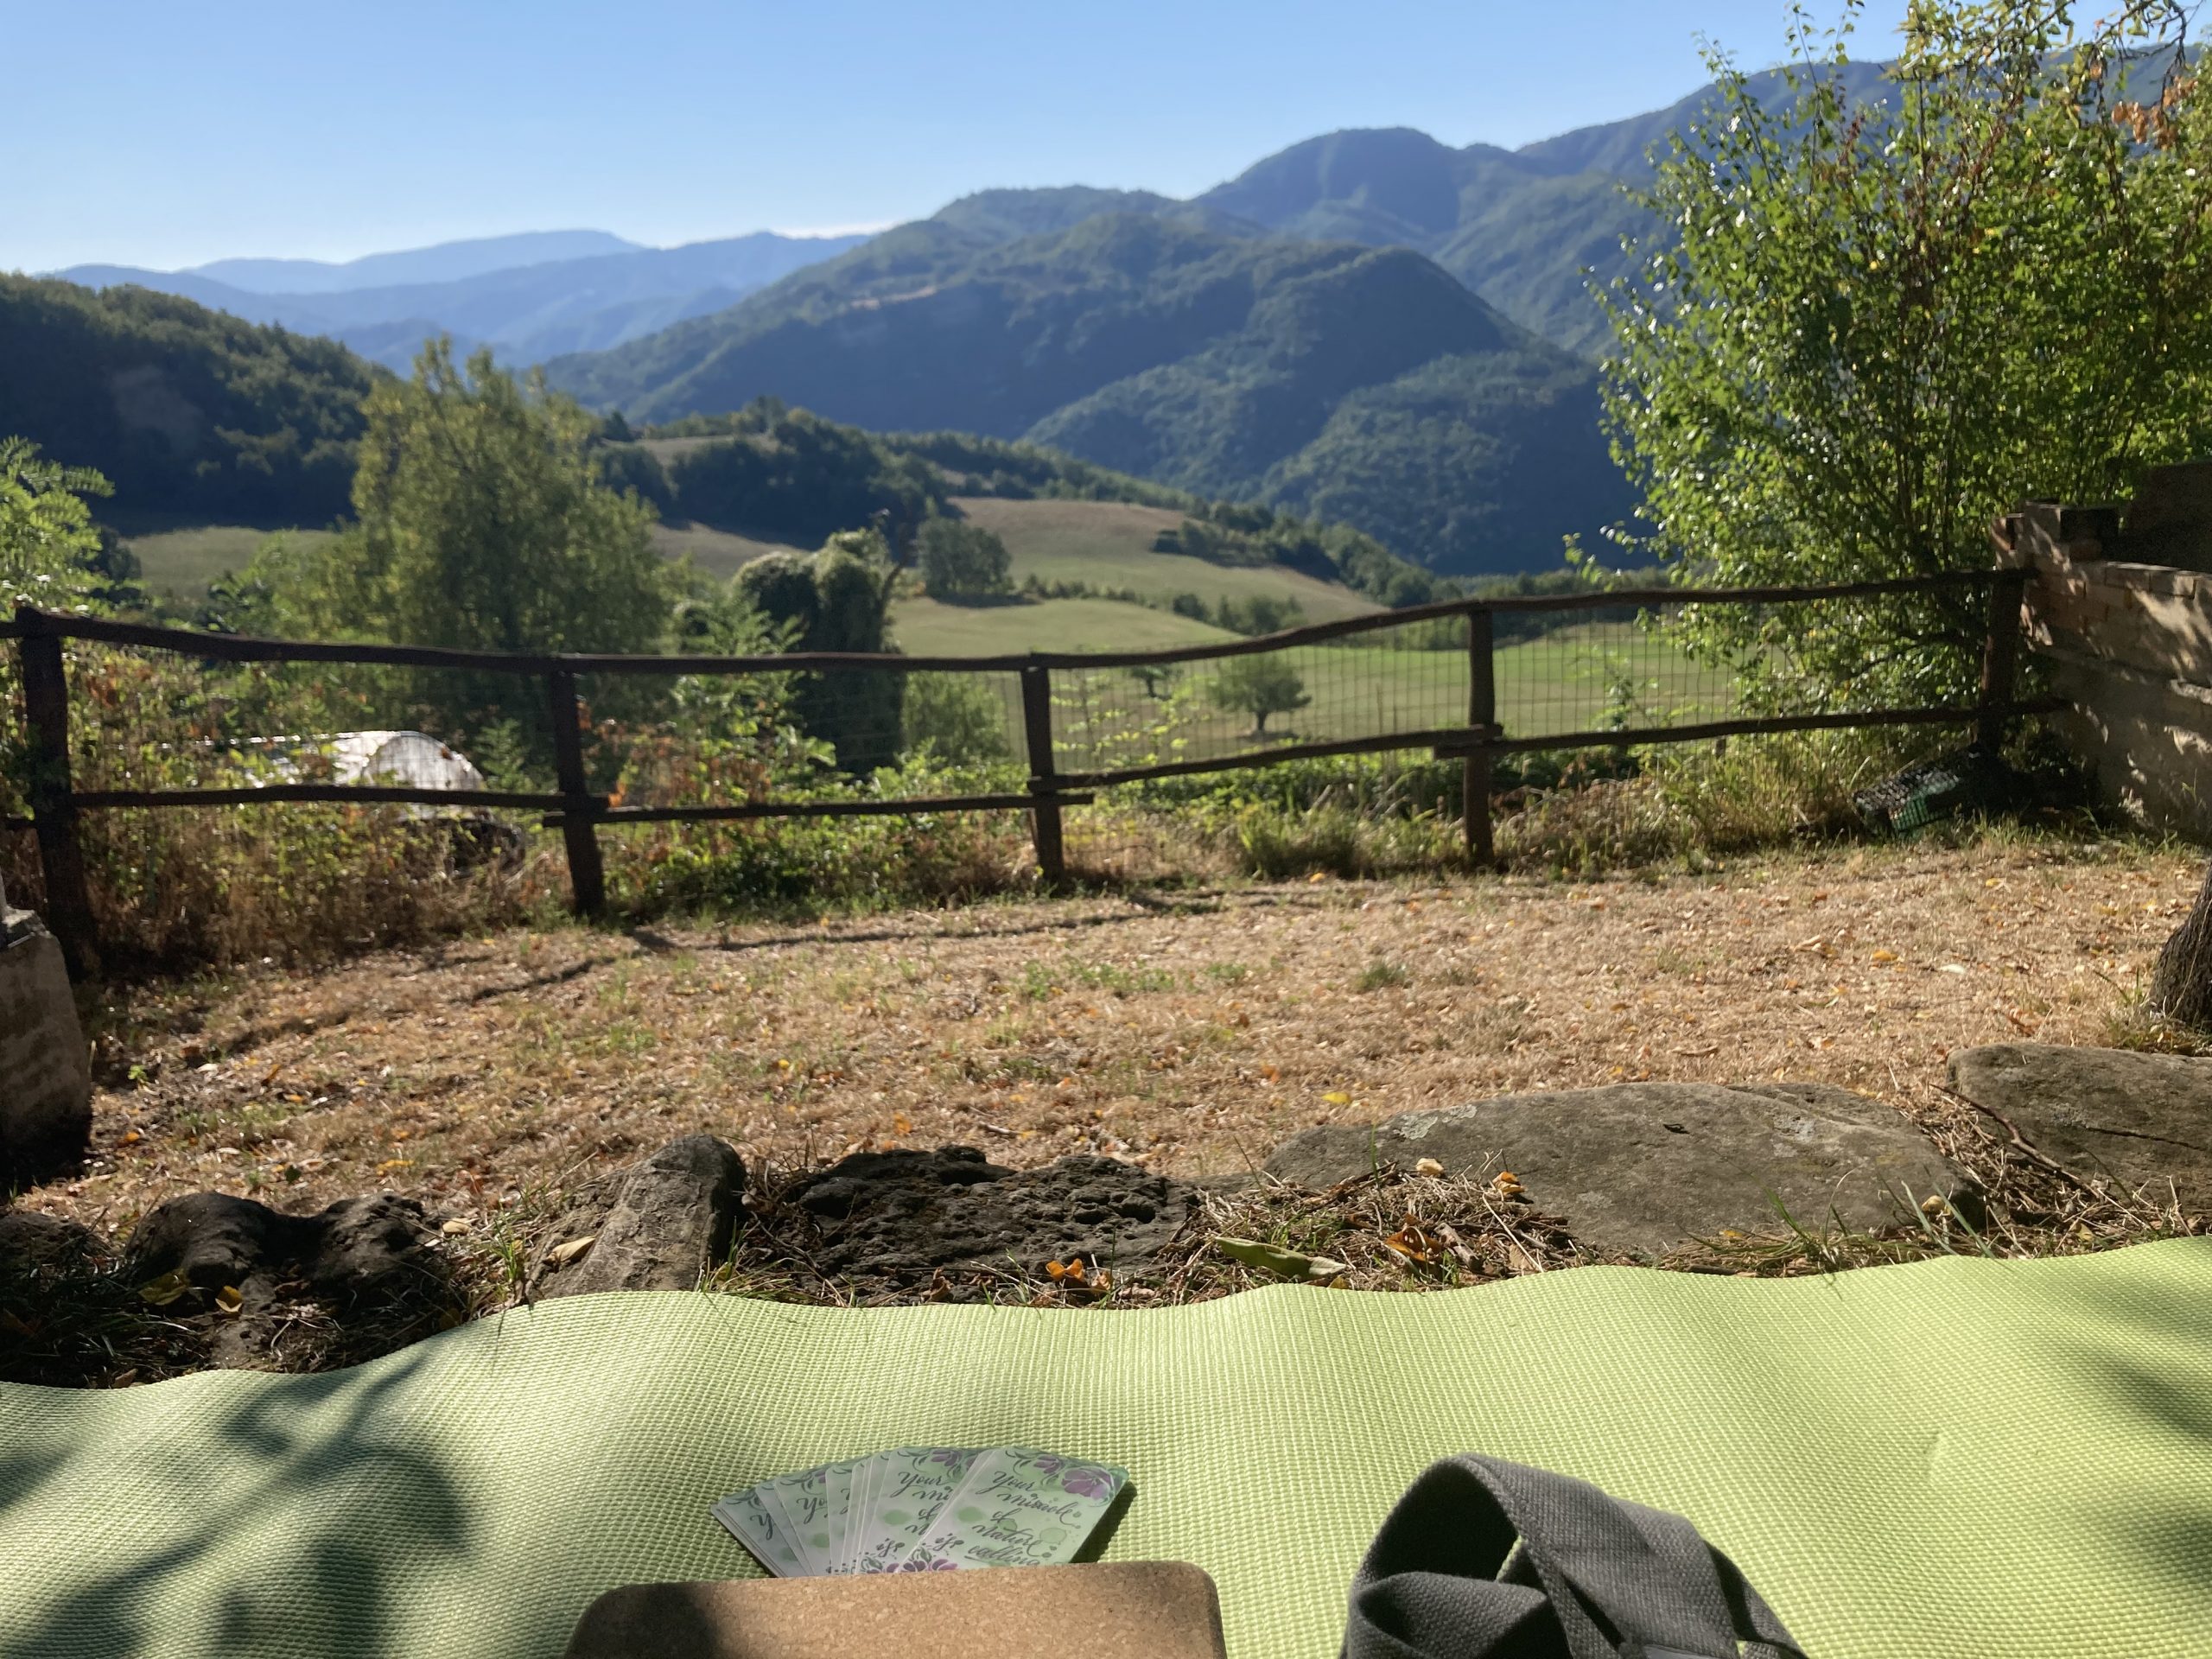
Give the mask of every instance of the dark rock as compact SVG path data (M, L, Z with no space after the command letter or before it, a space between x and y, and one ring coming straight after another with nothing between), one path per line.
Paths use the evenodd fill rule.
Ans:
M1874 1230L1904 1218L1910 1205L1932 1193L1965 1200L1971 1181L1890 1106L1845 1090L1818 1084L1722 1085L1656 1083L1503 1096L1463 1106L1404 1115L1372 1126L1325 1126L1306 1131L1281 1146L1265 1166L1276 1178L1320 1189L1364 1173L1382 1160L1409 1169L1424 1157L1437 1160L1450 1174L1514 1173L1539 1211L1562 1217L1578 1243L1605 1254L1652 1255L1730 1230L1769 1234L1783 1228L1777 1201L1805 1229Z
M2162 1197L2170 1180L2185 1210L2212 1208L2212 1060L2116 1050L2031 1044L2001 1044L1958 1052L1950 1058L1951 1086L1974 1105L2010 1124L2028 1144L2082 1178L2104 1180L2130 1193L2151 1186Z
M237 1304L208 1328L210 1359L219 1366L249 1366L266 1363L273 1344L289 1321L283 1308L308 1297L321 1303L379 1350L404 1335L418 1333L446 1300L446 1273L428 1218L416 1201L388 1193L339 1201L315 1216L288 1215L249 1198L206 1192L168 1201L144 1217L124 1249L124 1271L142 1286L177 1273L192 1290L204 1293L238 1292ZM177 1310L181 1317L214 1305L203 1294Z
M445 1281L444 1267L429 1218L417 1201L388 1192L341 1200L328 1206L316 1219L321 1230L312 1254L303 1265L308 1283L323 1297L346 1306L385 1304L410 1294L431 1294Z
M725 1142L710 1135L695 1134L661 1148L627 1173L583 1261L560 1272L545 1287L548 1296L619 1290L691 1290L727 1256L741 1207L746 1171L737 1153Z
M97 1235L75 1222L43 1213L11 1208L0 1211L0 1273L67 1272L89 1268L105 1255L105 1247Z
M124 1252L128 1272L144 1281L180 1271L194 1288L208 1289L243 1286L252 1275L293 1270L318 1247L322 1231L321 1217L284 1215L255 1200L217 1192L200 1192L167 1201L149 1213L133 1233Z
M87 1147L92 1120L90 1064L60 945L34 914L0 906L0 1192L49 1179L80 1166Z
M1130 1164L1103 1157L1073 1155L1039 1169L1021 1171L990 1165L975 1147L855 1154L795 1186L787 1197L813 1224L806 1253L816 1268L830 1279L927 1283L939 1271L1014 1270L1034 1275L1049 1262L1080 1257L1095 1267L1122 1269L1154 1257L1176 1236L1195 1203L1193 1190Z

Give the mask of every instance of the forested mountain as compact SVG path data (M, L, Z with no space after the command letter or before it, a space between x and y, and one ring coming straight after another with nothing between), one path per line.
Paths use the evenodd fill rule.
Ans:
M653 421L728 410L768 394L875 430L948 429L1036 442L1205 496L1255 500L1352 522L1440 571L1496 571L1555 563L1563 534L1592 532L1626 507L1626 494L1598 433L1592 367L1508 322L1428 260L1411 251L1232 234L1186 223L1183 212L1111 213L1005 241L1002 210L981 231L974 211L959 203L945 215L890 231L837 259L803 271L737 307L605 353L556 360L551 378L589 403Z
M458 343L490 343L504 359L526 364L561 353L614 346L690 317L721 310L804 264L842 252L862 239L857 237L795 238L765 232L665 249L640 249L601 232L560 232L372 257L340 267L300 261L222 261L189 271L166 273L118 266L79 266L58 273L63 279L100 289L127 283L181 295L244 319L333 337L386 366L404 370L427 334L451 332ZM519 262L440 280L397 280L409 273L503 257ZM551 250L603 240L617 250L578 257L535 257ZM294 290L246 285L307 276L317 285Z
M1455 149L1409 129L1346 130L1294 144L1196 199L1197 203L1280 234L1414 248L1427 254L1512 320L1560 345L1585 353L1602 349L1605 324L1586 288L1590 276L1603 283L1624 270L1621 238L1649 229L1643 212L1622 187L1649 177L1648 152L1690 130L1714 92L1708 86L1665 110L1576 130L1511 150L1479 143ZM1881 65L1852 62L1841 69L1854 99L1878 96ZM1754 92L1768 107L1785 107L1789 95L1777 72L1751 77Z
M71 283L0 276L0 435L29 437L56 462L99 468L116 486L116 505L251 523L321 524L346 512L363 399L376 372L340 344L244 322L175 296L127 288L100 294Z

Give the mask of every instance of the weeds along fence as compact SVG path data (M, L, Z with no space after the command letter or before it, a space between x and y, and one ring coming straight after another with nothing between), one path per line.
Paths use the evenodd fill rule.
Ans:
M1069 869L1065 815L1106 791L1303 761L1414 750L1459 763L1465 851L1477 865L1493 863L1491 791L1502 760L1534 752L1708 742L1752 734L1885 727L1970 727L1980 745L2000 746L2008 721L2049 706L2015 699L2015 664L2024 571L2001 569L1826 587L1626 591L1454 601L1175 649L963 657L791 653L772 656L537 654L253 639L20 608L0 632L18 645L24 719L20 778L29 813L10 825L35 833L48 920L76 963L96 963L99 947L78 833L83 814L298 803L532 811L562 836L574 909L588 916L607 907L601 832L632 825L1020 811L1027 815L1037 871L1052 884ZM240 754L295 742L265 728L308 704L221 677L251 672L303 677L335 721L368 725L406 700L360 689L443 677L477 688L476 702L514 713L498 741L546 757L554 787L465 790L343 780L292 759L241 767ZM1979 683L1974 698L1899 704L1893 679L1828 677L1785 708L1746 693L1740 665L1684 652L1655 620L1694 608L1758 617L1764 650L1785 652L1821 635L1839 614L1948 618L1916 636L1961 655L1942 684ZM766 686L810 734L811 766L661 767L652 743L614 742L615 712L657 684L660 729L675 736L714 699L722 715ZM168 699L198 705L163 741L118 726L107 681L73 684L64 645L75 641L189 666ZM965 764L892 766L919 754Z

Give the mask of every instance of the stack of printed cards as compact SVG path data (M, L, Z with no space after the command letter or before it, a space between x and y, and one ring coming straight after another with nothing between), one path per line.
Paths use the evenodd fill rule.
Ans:
M1126 1470L1020 1447L982 1449L902 1447L772 1479L715 1503L712 1513L772 1574L791 1576L1060 1564L1071 1560L1128 1481Z

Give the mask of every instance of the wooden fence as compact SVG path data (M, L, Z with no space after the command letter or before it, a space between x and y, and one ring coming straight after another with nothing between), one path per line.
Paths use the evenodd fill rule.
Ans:
M764 656L512 654L441 648L271 640L19 608L0 633L18 642L31 757L29 794L52 928L80 972L97 964L98 942L74 823L81 811L313 802L539 810L563 831L575 911L593 916L606 907L598 830L627 823L1023 810L1031 815L1037 867L1048 883L1065 875L1062 812L1109 785L1279 764L1288 760L1424 748L1463 760L1464 818L1469 855L1479 864L1494 862L1489 798L1495 757L1518 752L1685 742L1770 732L1917 725L1971 725L1980 745L2000 745L2008 720L2051 706L2015 701L2014 680L2024 570L2005 569L1831 586L1719 589L1671 588L1452 601L1350 618L1242 640L1145 652L942 657L804 652ZM543 680L555 745L556 792L461 791L368 785L283 783L201 789L76 791L71 784L68 693L62 645L69 639L239 663L323 664L511 674ZM1692 723L1515 734L1498 723L1493 619L1501 613L1601 612L1715 604L1766 605L1983 588L1989 595L1979 695L1973 704L1712 719ZM904 799L768 800L728 804L626 807L588 788L582 740L579 676L725 676L800 672L828 676L928 672L1018 674L1028 779L1023 791ZM1277 745L1262 750L1127 766L1063 770L1058 763L1052 714L1055 671L1166 667L1283 651L1454 616L1465 620L1469 686L1465 721L1442 728Z

